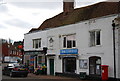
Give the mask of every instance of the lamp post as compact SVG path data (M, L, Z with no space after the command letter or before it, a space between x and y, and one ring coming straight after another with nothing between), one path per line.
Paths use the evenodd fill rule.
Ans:
M112 22L113 32L113 50L114 62L114 78L116 78L116 55L115 48L116 50L115 46L116 48L115 43L115 29L118 25L119 27L119 20L120 18L119 17L115 18Z
M115 24L113 19L112 23L113 29L113 49L114 61L114 78L116 78L116 60L115 47Z

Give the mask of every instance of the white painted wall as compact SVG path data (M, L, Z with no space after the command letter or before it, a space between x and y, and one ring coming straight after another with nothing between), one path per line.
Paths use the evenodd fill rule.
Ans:
M44 46L45 48L47 45L46 41L47 42L46 38L47 39L46 35L46 31L41 31L43 32L37 32L26 34L24 36L24 49L25 51L34 50L42 50ZM36 38L41 38L42 41L41 48L37 49L33 48L33 43L32 39L38 39Z
M116 45L116 77L119 78L120 78L120 58L119 60L120 56L120 26L116 27L115 31L116 35L115 38L116 38L115 42L116 41L115 47Z
M113 58L113 47L112 43L113 45L112 32L112 20L116 17L114 16L107 16L109 17L105 16L107 17L103 17L89 20L75 24L64 26L47 30L47 37L52 36L56 37L55 38L54 41L55 39L54 48L56 49L50 50L47 51L53 51L55 52L52 52L56 54L55 65L55 72L62 72L62 60L58 58L58 55L60 55L60 50L61 44L59 36L62 35L71 34L76 33L77 47L76 47L79 51L79 58L78 60L77 58L77 63L77 72L79 75L79 72L83 71L87 72L88 75L89 73L89 68L87 69L80 69L79 67L79 59L88 59L90 58L88 57L95 56L100 56L102 61L102 65L109 65L109 77L113 77L113 72L114 68L113 61L114 63ZM94 30L95 29L101 29L101 43L103 43L99 46L91 47L89 45L89 32L90 30Z

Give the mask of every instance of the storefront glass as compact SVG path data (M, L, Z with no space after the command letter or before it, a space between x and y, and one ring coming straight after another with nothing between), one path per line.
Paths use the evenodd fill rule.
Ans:
M75 73L76 67L76 58L72 57L67 57L63 58L63 71L66 72Z

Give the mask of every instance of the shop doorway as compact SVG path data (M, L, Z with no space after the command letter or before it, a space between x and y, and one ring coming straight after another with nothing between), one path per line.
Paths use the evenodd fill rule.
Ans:
M63 58L63 72L68 73L75 73L76 69L76 58L72 57L67 57Z
M101 75L101 57L93 56L94 57L90 57L89 60L89 73L90 75L99 76Z
M49 59L49 65L50 69L49 67L50 71L50 75L54 75L54 59Z

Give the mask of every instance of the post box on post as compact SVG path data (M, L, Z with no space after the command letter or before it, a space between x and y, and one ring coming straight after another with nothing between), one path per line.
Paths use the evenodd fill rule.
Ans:
M101 65L102 73L102 79L103 81L108 80L108 65Z

